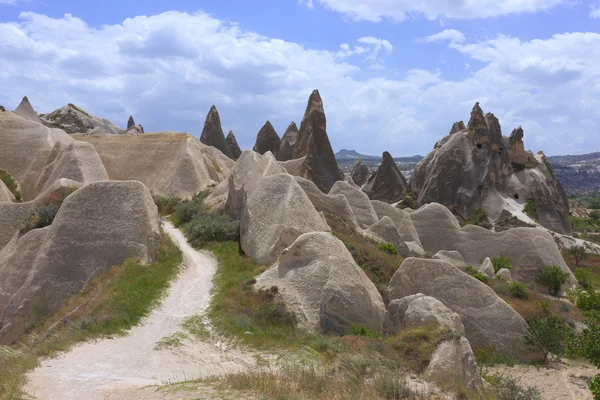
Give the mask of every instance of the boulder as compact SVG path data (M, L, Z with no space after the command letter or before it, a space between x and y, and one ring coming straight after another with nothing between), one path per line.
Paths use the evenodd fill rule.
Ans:
M464 259L460 253L456 251L451 251L441 250L431 257L434 259L445 261L459 268L464 269L466 266Z
M37 113L34 109L26 96L22 100L18 107L14 110L14 114L18 115L23 118L33 122L40 122L40 119Z
M319 94L318 90L314 90L311 95L303 118L294 148L294 159L305 157L301 170L299 175L314 182L322 192L327 193L336 181L343 180L343 173L339 168L326 131L326 120L322 100Z
M281 144L281 140L278 135L271 123L267 121L257 134L256 142L253 150L261 155L269 151L270 151L276 158Z
M226 138L226 140L227 144L228 144L233 156L233 159L236 160L240 157L241 153L241 150L238 144L235 136L233 132L233 131L230 130Z
M420 249L421 245L419 237L409 214L403 210L399 209L381 201L373 200L371 202L379 220L386 216L390 217L396 226L403 241L407 243L415 243Z
M78 107L73 104L67 104L67 105L41 117L41 122L48 127L61 129L70 134L76 133L83 134L125 134L126 130L118 127L108 120L94 116Z
M0 104L0 112L4 112L7 110L2 106Z
M277 161L286 161L294 159L294 150L298 135L298 129L294 121L288 127L285 132L281 140L281 144L277 156Z
M497 233L474 225L468 225L461 228L455 216L445 207L436 203L431 203L409 214L418 234L423 249L430 254L434 254L441 250L453 250L459 252L464 258L465 263L469 265L479 265L479 260L489 257L491 258L503 255L511 259L513 279L526 283L533 287L537 287L536 278L540 269L544 266L558 265L569 274L571 284L576 284L576 280L564 260L552 236L547 231L537 228L517 228Z
M340 194L345 196L356 217L358 223L361 228L365 229L380 221L367 195L358 188L344 181L337 181L333 186L329 192L330 197Z
M496 277L505 281L509 283L511 283L513 282L510 270L506 268L502 268L496 273Z
M484 385L469 341L465 337L455 338L443 342L437 347L427 368L424 375L434 379L439 379L443 381L456 380L468 387L477 388Z
M406 194L407 184L406 180L397 166L389 152L384 152L382 158L382 162L378 169L368 179L363 188L371 200L379 200L388 203L394 203L405 198Z
M407 258L394 275L387 290L390 301L421 293L427 296L434 297L460 316L465 329L465 335L471 344L476 348L482 348L493 347L502 353L522 359L538 358L539 354L529 352L523 338L527 331L527 325L524 319L511 307L505 302L488 286L458 269L445 261L429 259Z
M299 326L310 331L328 334L346 334L353 325L362 325L378 331L382 331L385 309L381 296L374 285L357 265L343 243L331 234L323 232L313 232L300 235L294 243L283 252L276 263L257 278L257 287L267 289L276 286L288 310L295 314L299 322Z
M406 243L402 239L398 230L398 229L390 217L384 216L381 220L374 224L365 231L363 233L364 236L376 241L393 245L401 256L407 256L410 251Z
M404 298L391 301L385 316L384 327L384 332L392 335L396 334L402 330L408 328L428 325L432 323L443 325L463 335L465 332L460 316L448 308L437 299L419 293Z
M147 188L138 181L121 182L105 181L86 185L66 198L51 225L44 228L32 230L21 236L15 236L0 252L0 344L10 344L20 336L31 323L58 310L69 297L79 293L83 286L99 274L131 258L138 258L145 262L151 262L155 259L160 240L159 219L157 209Z
M210 109L207 115L200 140L205 145L214 147L221 151L226 156L232 160L234 157L230 148L225 138L222 128L219 114L214 104Z
M130 116L127 123L127 131L128 131L136 125L134 120L133 117L134 116Z
M490 278L491 278L495 277L495 273L493 265L489 257L486 257L477 271Z
M234 163L220 151L213 147L205 145L189 134L171 133L152 133L141 135L72 135L77 139L91 144L97 151L111 179L116 180L137 180L145 184L154 195L185 199L189 199L199 192L207 189L218 184L227 178Z
M12 202L16 199L15 198L13 194L4 183L4 182L0 180L0 202Z
M351 178L358 186L362 186L367 180L371 174L369 169L362 159L359 159L353 167L351 174Z

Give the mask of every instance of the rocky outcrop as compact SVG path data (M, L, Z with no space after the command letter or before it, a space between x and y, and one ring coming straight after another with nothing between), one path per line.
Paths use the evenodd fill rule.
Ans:
M343 180L343 173L339 168L326 131L326 120L322 100L319 94L318 90L314 90L311 95L301 124L296 143L294 147L294 159L305 157L299 175L314 182L322 192L327 193L336 181Z
M0 180L0 202L12 202L16 199L15 198L13 194L7 187L4 183L4 182Z
M214 104L210 109L205 121L200 140L205 145L214 147L221 151L226 156L231 159L234 159L232 152L225 138L222 128L219 114Z
M85 284L99 274L129 258L138 258L148 263L155 259L160 239L159 222L157 209L147 188L139 182L110 182L106 181L88 184L67 197L50 226L32 230L21 236L15 236L0 252L0 344L9 344L18 338L30 323L58 310L66 299L78 293Z
M390 301L421 293L427 296L434 297L460 316L465 329L465 335L474 348L484 348L493 347L502 353L522 359L536 358L537 354L530 353L525 345L524 336L527 331L527 324L519 314L505 302L488 286L458 269L445 261L428 259L407 258L394 275L388 288L388 294Z
M351 174L352 179L358 186L362 186L366 182L369 177L371 173L368 167L361 158L359 159L353 167Z
M14 111L14 113L25 119L35 122L40 122L40 119L37 113L34 109L26 96L24 96L21 102L18 106Z
M294 159L294 151L295 145L297 141L298 135L298 129L294 121L288 127L285 132L281 140L281 143L279 151L277 155L277 161L288 161Z
M226 141L231 151L234 160L237 160L240 156L242 152L239 146L233 131L230 130L226 138Z
M475 266L479 264L479 260L503 255L510 258L513 268L513 279L526 283L533 287L537 287L536 277L540 269L545 266L557 265L570 275L570 282L576 283L575 278L566 264L552 236L547 231L537 228L517 228L498 233L473 225L468 225L461 228L455 216L445 207L436 203L431 203L409 214L420 239L423 249L430 254L434 254L441 250L453 250L459 252L464 258L466 264Z
M329 192L330 197L340 194L346 197L360 227L365 229L378 222L379 219L372 204L366 194L362 192L359 188L355 187L344 181L337 181L333 186Z
M559 233L570 233L570 226L568 222L568 198L543 154L534 155L524 150L523 140L523 130L519 127L508 137L503 136L498 119L491 113L483 114L478 102L473 109L467 127L459 123L454 125L449 135L437 143L433 151L416 165L411 183L412 190L419 205L435 202L443 204L466 220L478 209L483 208L491 220L496 220L504 210L515 210L523 207L527 201L534 201L540 224Z
M489 257L486 257L479 268L479 272L489 278L493 278L495 277L495 273L493 265Z
M364 232L363 235L371 239L381 243L393 245L399 254L406 257L410 251L406 243L402 239L398 229L390 217L384 216L381 220L375 223Z
M61 129L70 134L78 133L81 134L125 134L126 130L118 127L108 120L94 116L71 103L67 105L41 117L41 122L48 127Z
M128 120L127 126L126 130L128 134L140 134L144 133L144 130L142 125L136 125L132 115L130 116Z
M460 253L456 251L451 251L441 250L432 256L432 259L435 259L445 261L461 269L465 269L466 265L464 259Z
M474 353L468 340L464 337L443 341L436 349L426 370L424 375L437 380L448 381L449 379L456 380L468 387L476 388L482 386L483 382L476 361Z
M127 130L129 130L135 126L136 125L134 120L133 117L134 116L130 116L127 123Z
M270 151L276 158L281 144L281 140L278 135L271 123L268 120L263 127L262 127L257 135L256 142L253 149L256 152L262 155L269 151Z
M371 200L379 200L388 203L394 203L405 198L407 186L407 181L395 163L390 153L384 151L382 158L382 162L378 169L368 179L363 188Z
M323 333L344 334L357 324L380 331L383 325L385 309L381 296L374 285L357 265L343 243L328 232L312 232L300 236L281 255L276 263L257 278L257 287L268 289L275 285L288 310L295 314L301 327L310 331Z
M58 179L65 178L84 183L99 181L108 179L108 174L95 148L91 144L75 140L63 131L56 129L50 129L39 123L27 120L12 113L7 112L0 115L0 167L10 173L19 183L21 187L21 192L25 201L31 200L48 188Z
M403 241L408 244L413 243L420 248L421 246L420 240L418 234L408 213L402 210L380 201L372 200L371 202L376 213L379 219L381 219L387 216L393 221L397 228Z
M145 184L153 194L166 197L175 197L183 199L189 199L197 193L221 182L226 179L234 162L214 147L205 145L190 135L177 133L154 133L141 135L72 135L77 139L91 144L97 151L111 179L116 180L137 180Z
M495 276L499 279L501 279L509 283L511 283L513 282L512 277L510 270L506 268L502 268L497 272Z

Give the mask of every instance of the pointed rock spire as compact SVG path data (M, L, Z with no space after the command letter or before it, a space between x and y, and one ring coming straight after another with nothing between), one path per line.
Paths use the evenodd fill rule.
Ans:
M278 161L287 161L293 159L294 152L294 148L297 141L298 131L297 125L293 121L286 130L281 140L281 143L277 158Z
M454 123L450 131L449 135L462 131L466 129L465 125L463 121L459 121Z
M318 90L314 90L309 99L305 113L300 128L297 141L294 147L294 159L299 158L306 157L302 169L301 177L302 176L314 182L321 191L327 193L336 181L344 179L344 175L339 168L326 131L326 119L321 98Z
M26 95L21 102L15 110L14 113L28 120L36 122L41 122L37 114L33 108Z
M232 153L234 161L235 160L236 160L240 157L241 153L241 150L238 144L234 134L232 130L230 130L226 138L227 143Z
M135 126L135 122L133 116L130 116L128 120L127 126L127 130L129 130L133 127Z
M382 162L376 172L371 175L362 190L368 195L371 200L378 200L389 203L394 203L406 198L407 182L394 161L390 153L386 151L382 156Z
M215 147L220 150L223 154L232 159L234 158L230 148L225 138L222 128L219 114L214 104L210 109L205 121L204 127L200 139L200 141L206 145Z
M479 105L478 101L473 108L471 114L468 126L469 133L468 134L469 138L477 142L478 142L478 148L482 141L488 141L482 138L487 137L488 133L488 127L482 110Z
M0 112L5 112L6 111L4 107L0 105Z
M281 143L281 140L275 130L270 121L267 121L257 134L256 142L253 150L258 153L262 155L266 153L267 151L271 151L274 156L277 157Z
M356 185L361 186L366 182L368 178L371 173L368 167L364 162L362 158L356 162L353 168L351 175L352 179Z

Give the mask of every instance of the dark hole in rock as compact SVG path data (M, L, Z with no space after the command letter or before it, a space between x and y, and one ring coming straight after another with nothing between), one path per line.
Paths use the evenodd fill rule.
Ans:
M519 199L519 195L518 194L514 194L514 199L518 200Z
M477 143L477 148L480 149L482 148L482 144L481 143Z
M503 148L499 148L499 152L498 150L499 154L502 154L503 150Z

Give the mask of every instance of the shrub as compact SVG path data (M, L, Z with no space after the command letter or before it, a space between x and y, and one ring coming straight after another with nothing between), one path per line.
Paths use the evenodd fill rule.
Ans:
M592 287L592 285L593 277L591 272L587 270L580 267L578 267L574 272L574 274L578 282L584 289L588 289Z
M532 387L522 387L516 379L512 378L504 379L497 389L497 400L540 400L540 393L536 388Z
M529 295L527 287L523 283L514 281L516 282L512 282L509 286L510 293L512 297L518 298L526 300L529 299Z
M234 221L225 216L209 214L205 214L194 218L186 227L187 238L191 245L196 248L202 248L207 242L214 242L237 241L239 237L239 221Z
M526 202L523 210L525 214L526 214L535 221L539 221L537 220L539 219L536 206L535 201L530 199Z
M566 289L565 294L567 298L572 304L577 305L578 298L582 291L582 288L578 287L576 287L572 288Z
M375 330L369 328L362 325L353 325L351 329L351 334L355 336L360 336L370 338L377 339L381 337L381 334Z
M511 262L511 259L502 255L499 256L492 259L492 263L494 270L495 273L504 268L511 270L513 269Z
M153 196L153 199L156 205L157 205L158 211L161 216L165 216L173 214L175 212L176 208L182 201L181 199L177 198L169 198L161 196Z
M464 225L475 225L483 227L487 229L492 229L492 224L491 224L487 214L483 208L479 208L474 210L471 216L464 223Z
M0 168L0 180L3 181L7 188L12 192L14 196L16 201L20 202L22 199L22 195L20 191L19 185L15 178L10 174L6 171Z
M72 188L61 188L50 194L46 200L33 211L25 222L20 232L24 234L34 229L44 228L45 227L51 225L63 202L68 196L77 189Z
M576 303L577 307L584 311L591 311L593 310L600 311L600 294L593 289L591 290L580 290L579 294L578 294Z
M407 195L406 197L397 204L397 208L403 209L406 208L414 209L418 209L418 205L417 200L410 195Z
M394 245L387 243L381 243L378 247L380 248L378 249L386 253L394 255L398 254L398 252Z
M584 246L573 246L566 251L567 254L573 256L575 263L575 264L578 268L580 262L584 260L587 256L586 250Z
M489 278L485 275L477 271L471 266L467 266L466 268L466 272L473 277L486 284L489 284Z
M528 331L525 338L526 343L532 351L542 351L544 354L544 362L545 364L549 353L559 356L563 355L565 351L565 341L570 330L568 326L559 318L555 316L541 317L534 316L527 321L528 325Z
M586 323L587 327L579 334L571 332L567 340L567 355L574 357L581 357L587 360L599 369L600 367L600 321L599 317L596 313L595 317L586 319ZM600 400L600 375L596 375L589 384L589 388L593 395L595 400Z
M540 270L537 277L537 281L544 286L548 287L549 294L554 296L558 295L561 289L562 285L568 281L569 275L568 273L563 271L559 266L553 265L555 266L550 266L544 267Z
M181 202L175 206L174 214L177 226L180 226L191 221L194 218L208 212L208 208L203 204L204 200L211 192L206 190L207 191L202 191L195 195L191 200L187 201Z
M600 374L597 374L591 381L589 385L589 388L592 393L594 397L594 400L600 400Z

